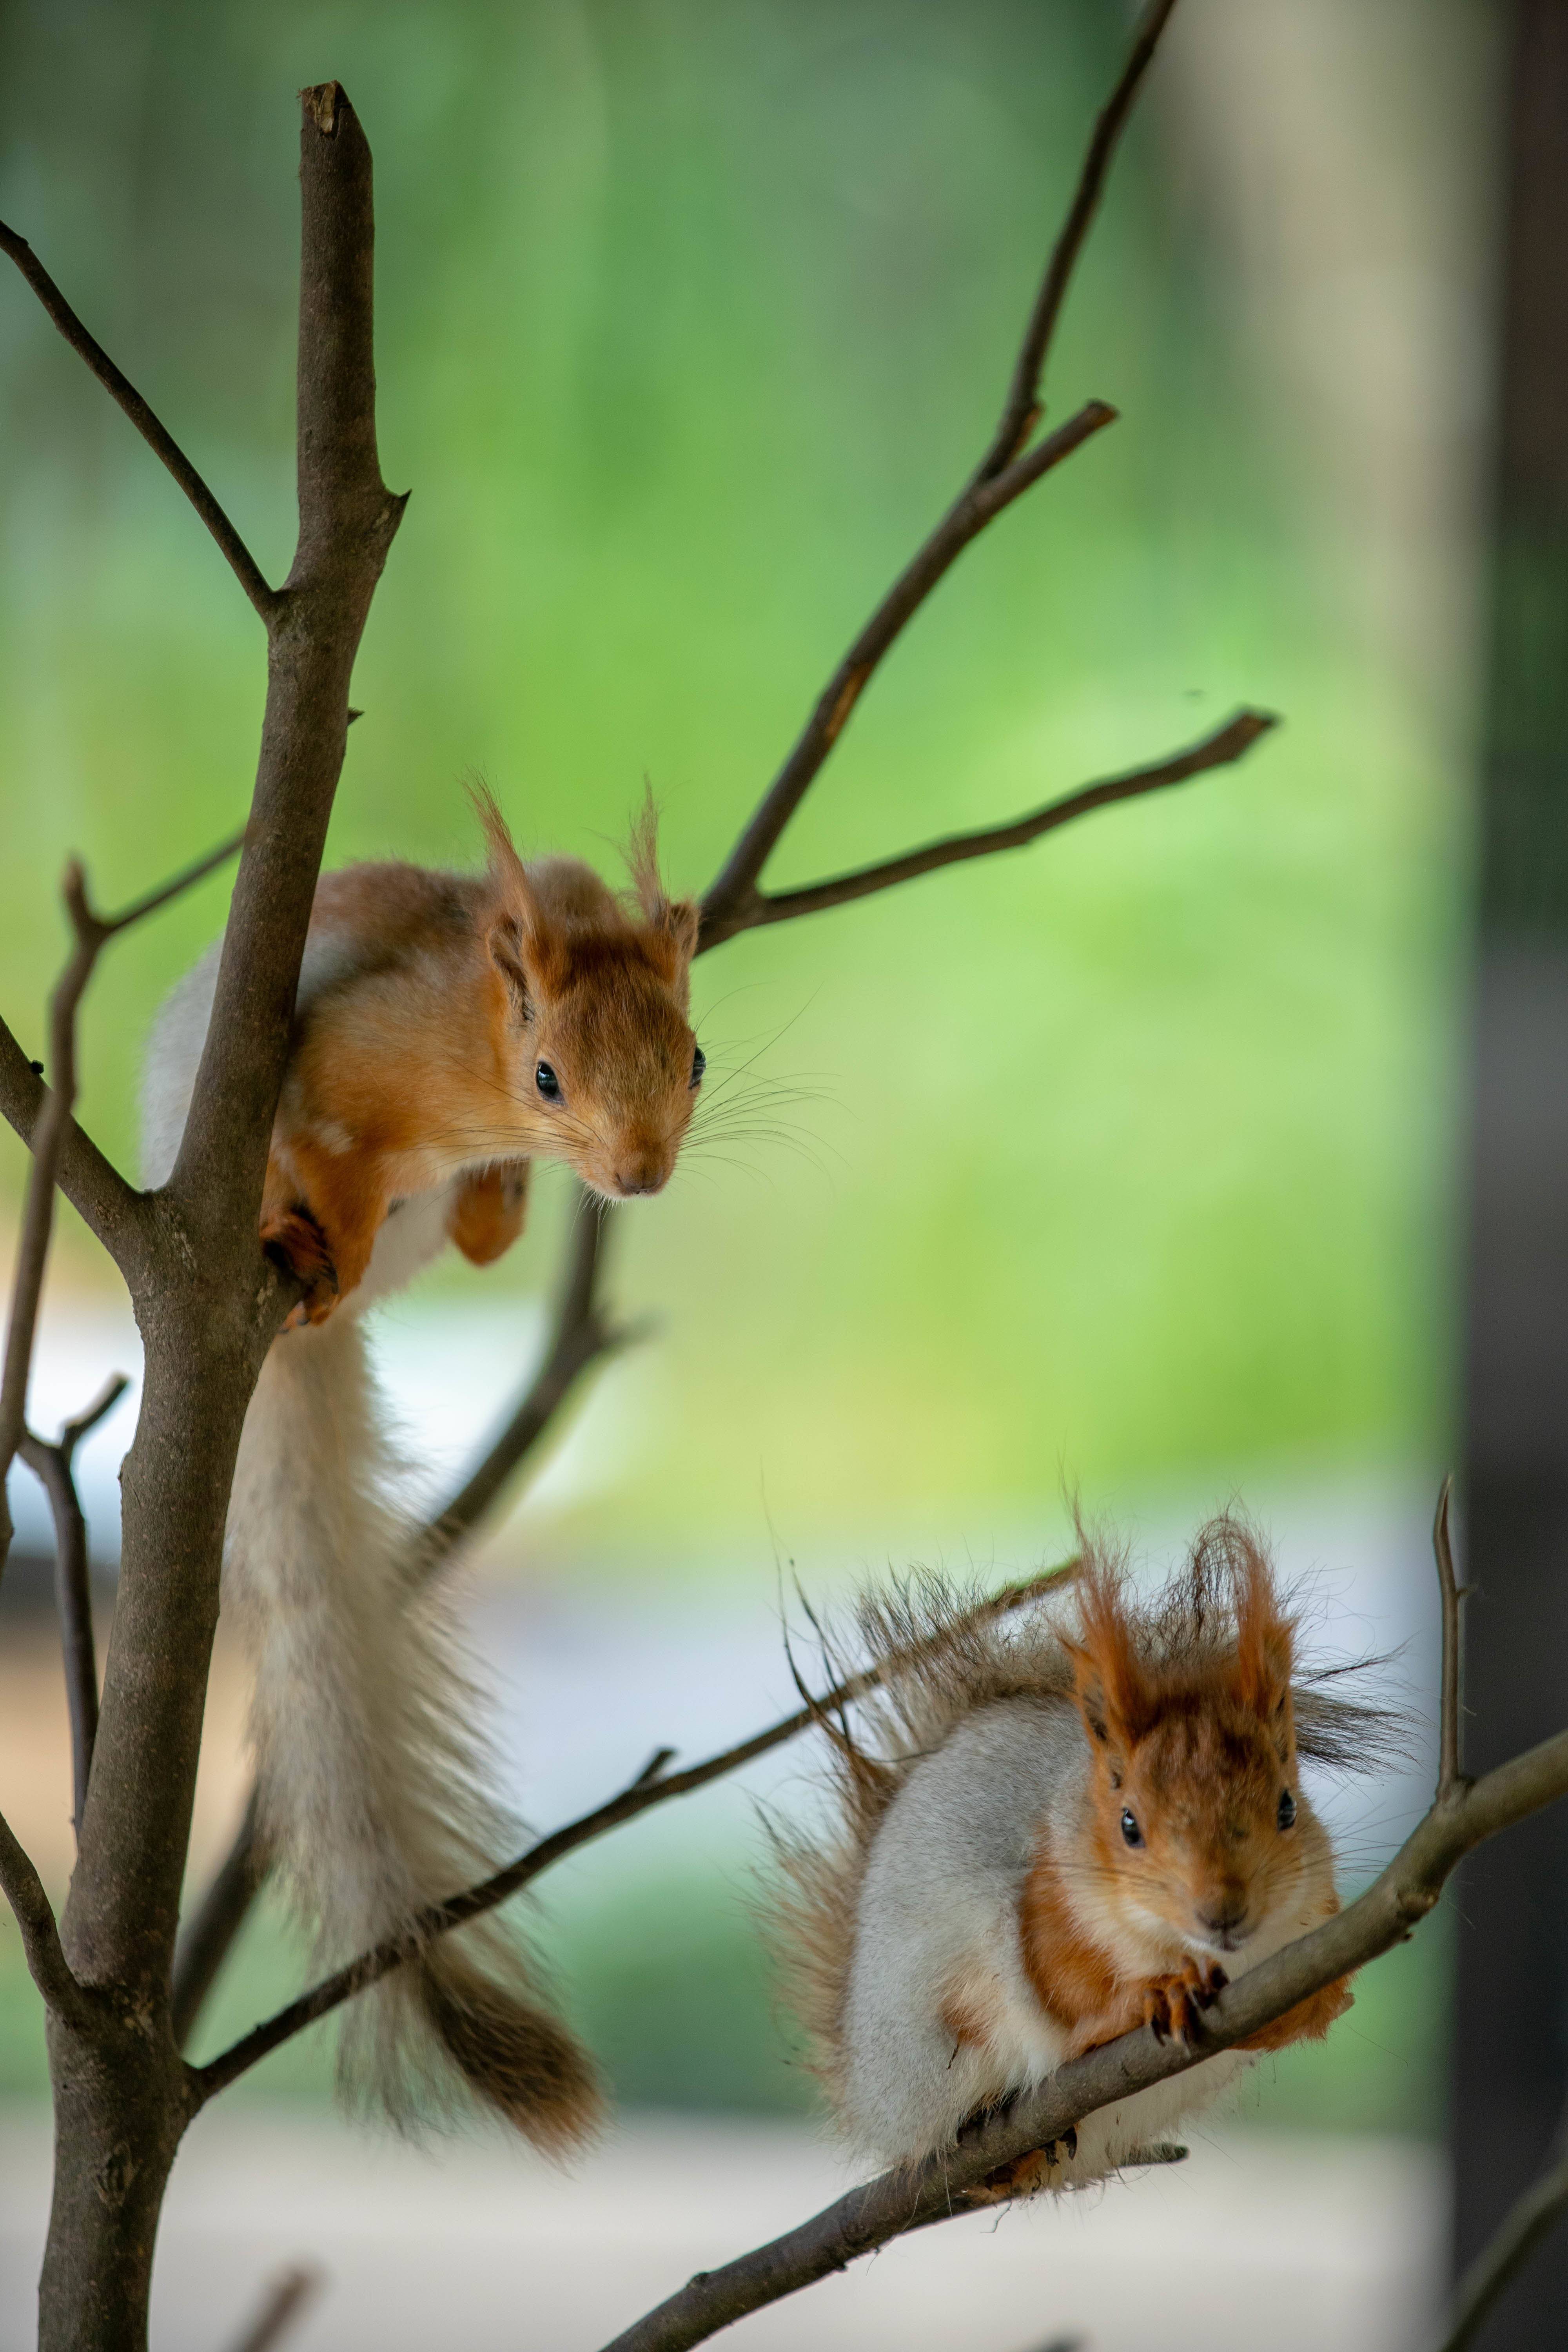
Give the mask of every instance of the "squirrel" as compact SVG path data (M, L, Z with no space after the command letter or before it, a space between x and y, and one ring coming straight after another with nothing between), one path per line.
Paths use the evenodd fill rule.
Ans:
M363 1311L408 1281L451 1240L476 1265L493 1262L522 1230L531 1160L557 1158L608 1201L658 1192L673 1171L705 1066L689 1021L689 974L700 913L660 886L651 804L633 832L629 906L585 865L560 856L523 864L493 799L475 791L489 856L479 875L366 863L323 876L316 892L265 1181L260 1239L306 1286L267 1357L245 1422L229 1507L223 1587L257 1668L251 1720L261 1846L315 1937L323 1969L411 1927L422 1908L490 1874L520 1838L486 1793L488 1757L474 1726L479 1702L440 1598L418 1574L412 1528L395 1502L398 1468L366 1354ZM557 2156L588 2137L603 2104L593 2065L540 1994L527 1949L491 1916L435 1940L348 2007L339 2056L342 2086L403 2123L477 2099ZM143 1174L150 1186L165 1181L176 1156L212 1011L219 950L215 947L174 991L153 1025L143 1092Z
M1083 2052L1140 2026L1194 2040L1200 2013L1225 1984L1338 1909L1332 1847L1298 1779L1301 1759L1366 1769L1390 1741L1388 1714L1320 1689L1297 1666L1298 1621L1256 1532L1229 1514L1201 1529L1180 1572L1150 1601L1135 1597L1123 1557L1087 1539L1069 1578L1070 1606L1041 1596L1019 1609L973 1603L933 1576L861 1603L858 1619L875 1695L863 1704L880 1753L828 1719L835 1824L828 1837L778 1833L784 1876L774 1911L789 2004L806 2028L830 2107L857 2151L888 2164L914 2164ZM1134 2163L1172 2159L1173 2129L1210 2105L1257 2053L1323 2035L1352 2000L1346 1978L1311 1995L1244 2044L1085 2118L1073 2134L995 2171L971 2198L976 2204L1082 2186Z

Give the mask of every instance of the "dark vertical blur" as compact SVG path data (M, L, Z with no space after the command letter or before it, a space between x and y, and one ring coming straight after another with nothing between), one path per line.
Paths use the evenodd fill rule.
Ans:
M1484 750L1482 887L1477 991L1467 1400L1467 1557L1477 1592L1469 1606L1466 1670L1468 1769L1482 1770L1568 1722L1568 0L1514 0L1501 154L1505 175L1489 667ZM1460 1894L1459 2009L1453 2111L1458 2261L1471 2257L1543 2158L1568 2088L1568 1809L1558 1807L1491 1845L1465 1867ZM1568 2321L1568 2229L1560 2230L1510 2290L1482 2338L1489 2352L1563 2342Z

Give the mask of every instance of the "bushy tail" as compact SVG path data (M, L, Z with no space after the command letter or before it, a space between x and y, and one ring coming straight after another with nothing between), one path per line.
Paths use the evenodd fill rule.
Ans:
M275 1867L318 1937L317 1959L329 1969L409 1926L420 1908L488 1875L518 1844L480 1784L484 1750L473 1728L479 1709L437 1597L409 1572L406 1528L397 1511L362 1328L342 1310L318 1328L285 1333L270 1349L245 1427L231 1503L225 1589L257 1665L253 1721L261 1832ZM588 2058L532 1988L526 1950L489 1917L428 1942L416 1957L347 2005L339 2078L400 2123L460 2105L465 2088L551 2154L563 2153L585 2137L600 2114L600 2093Z

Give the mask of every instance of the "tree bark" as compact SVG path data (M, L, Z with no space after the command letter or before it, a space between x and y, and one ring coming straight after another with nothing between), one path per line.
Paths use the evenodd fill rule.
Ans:
M372 326L373 223L370 152L348 100L334 84L303 92L299 436L300 537L294 566L269 621L268 687L252 816L226 929L214 1016L179 1161L165 1191L153 1199L153 1263L128 1270L146 1355L142 1411L124 1470L121 1570L79 1859L60 1930L67 1958L89 1997L83 2010L51 2019L49 2046L56 2109L55 2197L40 2286L41 2352L143 2352L154 2232L169 2169L195 2102L172 2026L170 1985L219 1581L226 1501L246 1408L285 1301L256 1241L260 1192L305 933L345 741L350 677L366 613L403 506L382 483L376 452Z

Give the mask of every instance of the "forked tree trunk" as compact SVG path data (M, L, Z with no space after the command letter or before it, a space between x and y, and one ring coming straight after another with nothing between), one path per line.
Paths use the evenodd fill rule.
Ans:
M349 682L367 610L403 506L382 483L376 454L372 326L371 155L352 109L335 84L303 93L299 436L300 539L291 578L268 605L268 688L251 825L231 908L213 1024L179 1162L163 1192L148 1204L149 1244L133 1297L145 1347L144 1401L124 1475L122 1562L79 1858L60 1929L67 1958L88 1994L85 2015L51 2021L50 2062L56 2112L55 2196L40 2288L40 2342L46 2352L142 2352L156 2227L171 2164L196 2102L171 2027L170 1983L219 1581L226 1507L246 1407L281 1310L277 1284L258 1280L256 1236L261 1184L305 931L346 737Z

